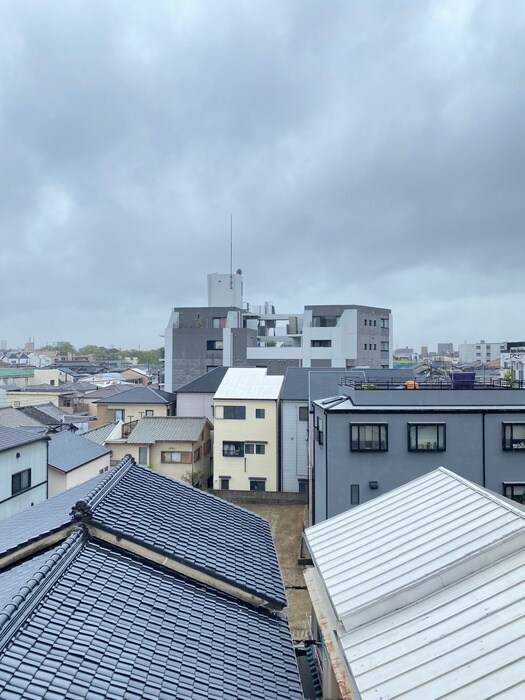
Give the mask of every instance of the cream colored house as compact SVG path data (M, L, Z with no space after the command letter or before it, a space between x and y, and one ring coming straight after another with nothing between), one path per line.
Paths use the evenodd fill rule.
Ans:
M92 402L96 406L98 423L102 425L117 420L121 420L127 423L139 420L144 417L163 417L175 415L175 395L150 387L141 386L132 388L114 395Z
M54 496L72 487L82 483L101 473L109 470L111 450L74 433L68 430L49 435L48 472L48 497Z
M118 461L128 454L139 463L150 467L163 474L172 478L181 479L202 487L210 486L212 481L211 458L211 440L210 433L212 426L207 418L181 417L152 417L142 418L133 428L130 434L126 436L126 424L109 424L91 432L93 439L98 441L108 431L104 443L112 452L112 462Z
M274 491L278 491L278 458L279 454L278 439L278 402L283 381L283 376L268 376L266 368L229 368L214 397L214 465L213 474L214 488L220 489Z

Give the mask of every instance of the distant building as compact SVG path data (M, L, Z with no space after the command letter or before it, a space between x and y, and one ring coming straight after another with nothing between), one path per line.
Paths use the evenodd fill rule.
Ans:
M510 371L510 380L522 382L525 381L525 341L514 341L505 343L505 349L501 351L500 362L500 374L504 379L507 371Z
M505 350L506 344L501 342L497 343L488 343L481 339L478 343L464 343L459 345L458 351L460 364L470 364L479 363L483 364L496 359L500 359L500 353Z
M340 367L351 368L357 366L387 368L392 366L392 315L390 309L355 305L306 305L302 313L278 314L270 301L260 307L247 304L244 309L242 295L242 275L240 270L234 275L208 274L208 307L174 307L165 334L165 389L172 392L216 367L265 367L270 374L284 374L288 367Z
M437 354L443 356L447 355L448 356L452 356L454 352L453 345L453 343L449 342L445 342L447 343L438 343L437 350Z

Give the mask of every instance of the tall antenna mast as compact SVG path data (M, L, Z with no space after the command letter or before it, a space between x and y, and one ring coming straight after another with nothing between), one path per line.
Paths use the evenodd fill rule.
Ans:
M233 218L231 213L230 230L230 290L234 289L233 288Z

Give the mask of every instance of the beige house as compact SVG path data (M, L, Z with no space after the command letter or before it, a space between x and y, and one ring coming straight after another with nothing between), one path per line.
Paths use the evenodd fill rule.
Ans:
M279 482L278 477L278 402L283 380L283 376L268 376L266 368L229 368L214 397L214 464L213 477L214 487L219 489L277 491Z
M49 435L48 472L48 497L54 496L72 487L82 483L101 473L109 470L111 451L107 448L74 433L68 430Z
M117 420L121 420L126 423L137 421L144 417L165 417L175 415L175 395L150 387L139 386L92 402L96 407L98 423L102 425Z
M182 479L203 487L211 485L211 423L205 418L173 417L154 417L142 418L126 437L126 425L120 424L120 437L116 436L114 424L107 424L108 436L104 444L111 448L113 462L129 454L139 463L150 467L167 476L178 479ZM103 426L99 433L103 434ZM92 431L96 439L96 431Z

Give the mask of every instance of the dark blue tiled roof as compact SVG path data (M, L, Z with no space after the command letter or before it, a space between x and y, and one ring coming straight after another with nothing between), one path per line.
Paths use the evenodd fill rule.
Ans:
M49 550L39 553L32 557L24 560L20 563L7 569L1 573L0 580L0 611L7 605L34 573L45 563L58 548L58 544L57 546Z
M80 543L78 532L69 537L71 550L81 544L70 564L8 640L0 654L0 685L3 697L12 699L45 698L63 699L88 698L103 700L154 698L250 699L301 700L302 694L287 621L171 572L165 571L135 557L91 540ZM6 614L0 616L0 635L8 623ZM47 576L60 562L43 567Z
M132 463L93 509L93 519L109 528L198 567L243 588L285 606L286 600L274 547L269 523L262 517L179 481L175 481Z
M108 478L108 474L99 475L84 483L70 489L52 498L0 521L0 556L7 551L38 538L43 535L64 526L71 521L70 511L76 501L85 498L99 483Z

